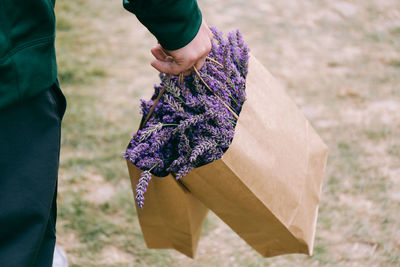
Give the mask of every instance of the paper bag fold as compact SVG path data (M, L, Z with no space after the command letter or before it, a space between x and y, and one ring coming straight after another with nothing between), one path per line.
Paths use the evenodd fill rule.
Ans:
M178 183L171 174L166 177L161 178L153 176L149 183L148 189L145 195L146 200L143 209L136 207L139 221L146 244L148 248L159 248L157 249L173 248L190 257L193 258L195 254L199 240L203 223L205 219L208 209ZM135 198L136 196L135 189L142 171L127 160L128 169Z
M290 253L303 253L311 255L313 246L321 187L327 156L327 148L295 104L287 95L280 85L272 76L255 58L251 57L249 63L249 72L246 82L247 99L240 114L232 144L222 158L210 164L195 169L181 180L191 193L213 211L253 248L266 257Z

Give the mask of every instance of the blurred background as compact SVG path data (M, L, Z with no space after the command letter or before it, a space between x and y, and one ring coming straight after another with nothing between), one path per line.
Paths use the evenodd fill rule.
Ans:
M400 266L400 0L350 0L346 1L306 0L259 1L255 0L198 0L209 26L215 26L226 33L239 28L254 55L281 82L329 147L330 151L324 184L313 257L293 255L264 259L258 255L217 217L210 212L205 223L195 262L172 250L150 250L146 248L138 222L125 161L121 156L139 122L139 99L151 97L154 84L158 82L157 72L150 66L151 57L150 48L157 42L133 15L122 9L122 1L92 0L59 0L56 7L57 23L57 48L60 82L69 103L63 126L59 190L58 242L67 252L70 266Z

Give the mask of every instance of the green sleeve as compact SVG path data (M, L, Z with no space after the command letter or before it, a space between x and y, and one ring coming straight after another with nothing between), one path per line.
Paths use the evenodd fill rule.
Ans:
M193 40L199 30L202 20L202 16L196 0L123 0L124 8L133 13L134 13L141 23L155 36L162 47L168 50L175 50L183 47Z

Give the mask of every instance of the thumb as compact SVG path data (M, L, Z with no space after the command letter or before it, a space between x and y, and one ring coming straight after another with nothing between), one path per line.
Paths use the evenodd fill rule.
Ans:
M161 61L173 61L173 57L170 56L166 54L163 48L159 44L155 46L151 49L151 51L152 55L157 59Z

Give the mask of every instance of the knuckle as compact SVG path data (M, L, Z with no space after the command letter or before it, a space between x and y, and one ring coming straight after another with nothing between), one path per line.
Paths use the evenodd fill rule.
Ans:
M192 53L188 56L188 60L191 64L192 63L196 62L198 57L195 53Z
M176 68L171 68L173 69L170 69L169 73L173 75L179 75L181 71L180 70Z
M201 56L203 57L208 55L211 50L211 45L207 46L209 45L205 46L204 46L201 52Z

